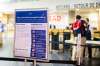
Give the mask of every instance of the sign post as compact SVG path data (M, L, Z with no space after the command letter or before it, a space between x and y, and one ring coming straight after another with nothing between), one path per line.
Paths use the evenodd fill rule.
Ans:
M48 48L47 49L48 45L46 44L50 43L48 41L48 27L47 14L47 10L45 9L39 9L37 10L16 10L16 15L15 20L16 18L16 22L15 29L16 27L15 34L15 39L14 52L14 56L16 57L23 58L27 58L34 59L34 64L36 60L47 60Z

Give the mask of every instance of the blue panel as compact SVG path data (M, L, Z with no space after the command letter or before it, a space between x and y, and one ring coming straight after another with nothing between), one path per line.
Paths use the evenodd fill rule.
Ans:
M16 18L16 23L47 23L47 10L41 10L37 11L16 11L16 17L15 20Z
M31 52L31 57L38 59L42 59L45 58L46 54L46 30L32 30L31 33L32 37L32 41Z

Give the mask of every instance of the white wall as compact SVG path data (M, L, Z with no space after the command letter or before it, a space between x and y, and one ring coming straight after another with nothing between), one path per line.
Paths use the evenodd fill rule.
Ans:
M0 12L11 12L14 13L15 9L27 9L28 8L29 9L29 8L48 8L49 11L49 13L53 13L53 12L59 12L56 10L56 6L58 6L58 5L67 5L67 4L71 4L73 6L73 4L76 4L76 3L89 3L89 2L92 2L93 3L93 2L96 2L96 0L37 0L37 1L26 1L26 2L11 2L11 3L2 3L0 4ZM62 26L67 26L65 24L67 24L68 21L65 20L69 20L67 18L65 18L66 19L59 23L52 22L51 24L54 24L58 26L58 28L63 28ZM61 15L66 17L69 15L67 13L65 15ZM67 12L67 9L64 10ZM60 10L63 11L63 9ZM63 25L61 26L61 25Z
M2 3L1 1L0 6L0 10L4 11L2 10L6 11L5 10L10 11L12 9L17 9L30 8L39 8L48 7L50 9L55 9L56 5L64 5L69 4L82 3L92 2L96 2L96 0L39 0L35 1L31 1L19 2L13 2L7 3L5 0L5 3ZM98 1L99 1L100 0L98 0ZM8 9L9 10L7 10L7 9Z

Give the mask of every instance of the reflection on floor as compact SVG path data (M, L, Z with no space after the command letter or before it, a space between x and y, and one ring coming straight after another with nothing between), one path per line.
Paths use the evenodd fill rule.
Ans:
M85 59L85 61L83 65L81 66L100 66L100 57L99 59L95 58L91 59Z
M4 34L3 38L4 42L3 40L3 46L4 47L0 48L0 57L13 57L13 49L14 41L13 43L14 39L13 40L14 37L10 35L10 37L8 34ZM49 53L49 58L47 59L60 60L69 60L71 56L70 51L69 53L66 49L64 53L60 53L57 51L53 51L51 55L51 53ZM0 60L0 66L2 65L3 66L32 66L32 63L30 62L27 63L23 62L7 61L4 61ZM84 65L81 66L100 66L100 59L96 59L88 60L89 59L85 60ZM40 66L76 66L72 64L59 64L45 63L46 64L42 63L36 63Z

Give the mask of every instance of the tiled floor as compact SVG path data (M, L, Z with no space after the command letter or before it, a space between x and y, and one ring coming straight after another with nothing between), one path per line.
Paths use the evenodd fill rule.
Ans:
M7 34L9 33L5 33L3 36L3 41L4 39L3 43L3 47L1 48L0 49L0 57L13 57L13 48L14 42L12 41L14 41L13 37L11 33ZM49 58L47 59L60 60L69 60L71 56L70 53L66 52L64 54L60 53L57 52L59 51L53 51L52 54L49 54ZM4 61L0 60L0 66L32 66L32 63L30 62L24 63L26 62L22 62L8 61ZM100 66L100 59L98 60L92 59L94 60L87 60L83 63L86 64L82 66ZM76 66L72 64L58 64L44 63L46 64L42 63L36 63L40 66Z

